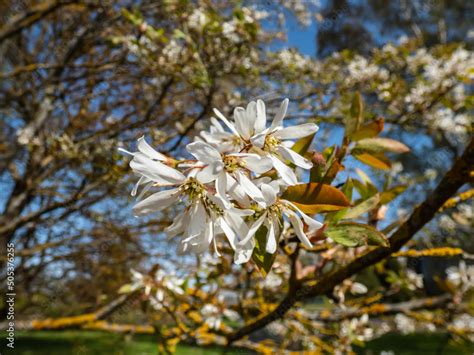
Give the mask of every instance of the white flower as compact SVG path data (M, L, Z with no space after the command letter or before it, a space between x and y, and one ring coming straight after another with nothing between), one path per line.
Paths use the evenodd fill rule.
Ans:
M412 333L416 330L416 325L414 320L410 318L403 314L400 313L395 316L395 321L397 329L403 334L407 334Z
M228 189L232 188L232 183L237 180L243 191L250 197L259 203L264 203L262 193L248 177L244 170L258 174L264 173L271 169L272 165L270 160L256 154L246 153L236 153L227 155L223 155L216 149L210 145L204 142L195 142L187 145L187 150L197 159L205 165L198 167L199 171L195 176L200 182L205 183L215 182L215 186L217 194L224 202L227 208L231 204L226 196Z
M221 313L218 308L214 305L210 304L206 304L201 310L201 313L204 318L205 316L205 323L212 329L219 329L222 322L222 318Z
M350 289L350 292L355 295L358 294L363 294L367 293L368 290L366 286L363 284L357 282L353 282Z
M311 218L305 214L292 203L286 200L279 199L273 187L267 184L262 184L261 188L266 204L267 208L258 210L254 217L256 219L249 229L245 238L238 244L245 253L250 258L254 245L249 245L249 241L253 240L254 235L262 225L266 227L267 231L266 242L266 251L271 254L275 253L277 246L277 240L281 232L280 219L284 216L288 218L297 236L306 247L311 248L312 246L304 230L304 223L308 224L310 234L322 227L323 224ZM245 257L235 262L246 262Z
M306 169L312 168L312 163L308 160L287 147L285 140L289 140L302 138L317 132L318 128L317 124L309 123L283 128L283 122L287 109L289 100L285 99L282 103L272 122L271 126L266 129L266 118L265 105L262 100L253 101L248 104L247 108L237 107L234 111L234 123L230 122L222 113L215 109L214 111L218 118L221 119L234 135L234 140L249 152L256 152L269 158L272 162L273 166L287 185L294 185L298 183L295 173L285 162L287 160L299 167Z
M170 161L170 159L164 155L158 152L154 149L145 141L144 137L138 138L138 152L133 153L121 148L118 150L133 156L130 166L134 171L136 173L141 176L139 180L132 191L131 195L135 196L139 186L146 183L146 189L148 189L154 184L158 184L161 186L165 186L174 185L185 180L185 176L178 171L164 164L164 162Z
M293 204L277 197L290 185L296 184L295 166L307 169L311 168L312 163L289 148L293 144L292 140L304 137L317 131L318 127L311 123L287 127L282 127L289 100L284 99L271 124L267 128L265 105L262 100L252 101L245 108L237 107L234 111L234 119L232 123L216 109L215 113L225 127L215 118L211 119L210 132L202 132L198 138L187 146L187 150L195 159L175 160L155 150L141 137L138 141L136 152L122 151L132 156L130 166L139 179L132 191L133 197L137 194L139 187L144 186L133 209L134 216L142 216L162 211L174 204L185 204L165 231L169 238L181 236L178 245L178 253L203 253L212 246L219 256L217 237L223 234L234 251L234 263L241 263L249 260L255 246L255 232L264 225L267 229L266 251L275 254L282 229L281 223L289 221L298 237L305 246L312 247L305 231L306 225L310 233L320 228L322 224L307 216ZM163 294L158 292L155 297L157 307ZM268 174L274 168L281 178L275 178L274 174ZM160 188L155 192L144 197L151 188Z
M466 261L460 261L458 266L449 267L446 271L447 275L447 278L454 286L459 287L464 291L470 288L474 287L474 265L466 265Z

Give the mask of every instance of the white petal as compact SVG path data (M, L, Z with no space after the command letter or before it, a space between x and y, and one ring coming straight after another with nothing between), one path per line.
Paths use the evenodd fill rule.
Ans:
M294 212L290 212L292 213L287 213L287 214L296 234L300 240L306 247L311 248L312 248L312 245L309 240L305 233L304 234L303 224L302 222Z
M182 183L186 179L184 175L179 171L157 161L152 160L140 152L134 153L134 157L130 163L130 167L136 172L148 178L153 181L157 182L161 184L169 184L173 185Z
M223 218L225 219L227 223L237 234L237 236L243 236L247 235L249 229L243 218L233 213L225 213Z
M245 207L251 206L250 205L250 200L247 195L243 189L239 184L233 177L226 173L227 187L227 192L232 198L233 199L237 201L240 206Z
M260 187L261 190L267 206L271 206L272 205L276 202L277 198L275 191L271 186L266 184L262 184Z
M128 155L134 156L136 154L134 153L129 151L123 148L119 147L118 150L119 151Z
M221 154L215 148L208 144L204 142L194 142L186 145L186 150L194 156L198 160L207 164L211 164L216 161L222 161Z
M266 252L270 253L271 254L275 253L277 248L275 235L274 224L272 220L267 224L267 230L268 228L266 242L267 240L266 248Z
M250 118L242 107L236 107L234 110L234 116L235 126L237 130L244 139L249 139L251 135L251 133L253 129L254 122L250 122Z
M136 194L140 185L145 184L151 181L151 180L144 176L141 176L140 178L134 187L131 193L131 196L136 196Z
M282 126L282 123L287 111L289 101L286 97L286 99L284 99L279 108L273 120L271 125L270 130L272 130L278 127Z
M226 176L227 176L226 172L223 170L218 176L215 183L216 193L217 196L221 198L227 208L228 208L232 205L231 204L227 196L226 189L227 191L227 180Z
M138 139L138 145L137 147L139 151L143 153L148 157L152 159L156 159L160 161L164 161L168 159L167 158L166 156L158 152L149 145L146 141L144 136L143 136Z
M136 198L137 201L139 201L143 199L143 198L147 193L153 186L155 184L152 182L150 182L145 185L140 193Z
M167 234L168 238L171 238L183 232L185 228L185 222L187 217L187 213L185 212L180 214L174 219L174 220L172 224L166 228L165 229L165 233Z
M228 224L223 217L219 218L219 223L231 246L234 250L236 249L236 245L237 241L238 238L236 234Z
M222 126L219 122L215 117L211 117L211 119L210 120L212 125L211 128L215 128L217 132L224 132L224 130Z
M260 178L253 179L254 184L259 187L260 186L263 184L270 184L272 182L272 178L268 176L264 176L262 177L258 177Z
M195 236L202 232L206 226L206 212L202 203L199 199L198 201L192 201L194 202L190 209L189 214L188 213L189 218L187 228L187 235L190 237Z
M238 170L235 173L235 175L239 184L246 193L255 201L260 205L264 207L265 205L264 198L262 193L258 187L242 172Z
M262 132L255 135L250 139L252 144L257 147L259 148L263 148L265 141L265 139L267 135L267 131L266 130Z
M133 208L134 215L139 216L144 215L162 210L168 207L172 204L178 199L179 195L179 189L171 189L158 192L152 195L136 204Z
M298 166L304 169L309 169L313 166L311 162L307 159L290 149L280 145L279 147L278 145L278 151L282 156L284 158L290 161L297 166Z
M252 255L254 247L255 247L255 242L252 238L249 242L244 245L237 248L234 255L234 263L237 264L241 264L249 261Z
M250 216L254 214L255 212L254 210L248 209L241 209L233 207L229 207L231 208L226 209L225 213L232 214L238 216Z
M262 157L256 154L246 154L240 159L245 163L245 167L254 172L257 174L262 174L272 169L273 164L272 164L271 160L267 157Z
M298 183L297 178L295 174L292 169L282 162L279 159L272 155L268 155L272 161L273 165L281 177L284 182L289 185L295 185Z
M265 104L262 100L258 99L257 102L256 110L257 110L256 114L255 129L255 133L259 133L266 129L266 121Z
M316 124L312 123L306 123L299 125L295 126L291 126L277 130L273 134L276 138L283 139L297 139L305 137L317 132L319 128Z
M215 108L214 107L214 112L218 118L222 120L222 121L234 134L238 136L239 134L234 125L228 121L228 119L219 111Z
M224 164L220 161L215 161L199 171L196 175L196 177L200 182L205 184L216 180L219 175L223 170Z
M286 201L284 202L288 204L300 214L304 221L308 226L310 232L313 232L321 228L323 225L322 223L308 216L300 209L294 204L290 201Z
M257 231L261 226L267 217L267 212L263 213L261 217L254 222L250 228L247 234L238 244L241 246L246 245L248 241L252 239Z

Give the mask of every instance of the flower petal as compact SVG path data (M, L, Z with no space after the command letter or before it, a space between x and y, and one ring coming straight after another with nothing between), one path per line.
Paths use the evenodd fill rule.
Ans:
M130 163L130 167L136 172L148 178L153 181L157 182L164 185L173 185L182 183L186 179L184 175L179 171L168 166L158 161L155 161L149 158L144 154L140 152L135 152L134 157Z
M294 212L287 211L287 214L296 234L300 240L306 247L311 248L312 248L312 245L305 233L304 234L303 224L302 222Z
M167 158L166 156L158 152L149 145L146 141L144 136L143 136L138 139L138 143L137 147L139 151L143 153L148 157L151 159L155 159L160 161L164 161L168 159Z
M237 264L241 264L249 261L252 255L254 247L255 247L255 240L251 239L244 245L237 248L234 255L234 263Z
M222 159L221 155L218 150L217 150L209 144L202 142L194 142L186 145L186 150L194 156L198 160L207 164L211 164L217 161L221 161Z
M245 139L249 139L251 135L251 133L253 129L254 122L250 122L250 118L247 114L244 108L240 107L236 107L234 110L234 116L235 126L241 137Z
M252 225L248 231L248 232L244 238L238 243L239 246L243 246L248 243L248 241L252 239L257 231L261 226L267 217L267 213L265 211Z
M216 192L216 196L217 196L223 201L224 205L228 208L232 205L231 204L227 196L226 189L227 191L227 179L226 177L227 175L225 171L221 171L221 172L218 176L215 183Z
M238 202L239 205L243 207L249 207L250 205L250 201L247 195L243 189L240 185L232 176L227 173L226 172L227 188L227 192L232 198L233 199Z
M172 224L166 228L165 229L165 233L167 234L168 238L171 238L183 232L185 228L185 221L187 216L187 212L186 212L179 214L174 220Z
M253 136L250 140L253 145L259 148L263 148L263 147L265 143L265 139L267 135L267 131L266 130Z
M133 212L135 216L139 216L144 215L151 213L160 211L168 207L172 204L178 199L179 195L179 189L171 189L158 192L153 194L147 198L137 203L133 208Z
M311 169L312 165L311 161L305 158L294 151L286 147L280 145L277 149L278 151L282 156L284 158L290 161L297 166L302 168L305 169Z
M247 168L253 172L260 175L272 169L273 164L272 164L271 160L267 157L262 157L256 154L244 154L241 159L245 164L246 169Z
M323 223L320 222L312 218L307 215L293 203L285 200L286 203L288 204L300 214L304 221L308 226L310 232L313 232L323 227Z
M216 180L219 175L223 170L224 164L220 161L215 161L202 169L196 174L196 178L202 183L205 184Z
M319 128L316 124L312 123L307 123L299 125L286 127L278 130L273 133L274 137L281 139L297 139L305 137L317 132Z
M201 201L197 200L196 202L192 204L188 213L188 219L187 223L188 223L186 232L188 237L192 237L198 235L203 231L206 226L206 212L204 207Z
M234 231L229 225L225 219L221 217L218 219L219 223L219 224L227 238L233 250L234 249L235 251L238 237Z
M144 176L141 176L140 178L134 187L131 193L131 196L136 196L136 194L140 185L145 184L151 181L151 180Z
M270 130L272 130L278 127L282 126L282 123L286 113L288 107L289 99L285 98L287 99L284 99L279 108L273 120L271 125Z
M267 243L266 244L266 252L272 254L276 252L277 247L275 235L274 224L272 220L270 220L270 221L267 225L267 234L266 239Z
M276 202L277 198L275 191L271 186L266 184L262 184L260 187L261 190L267 206L271 206L272 205Z
M261 99L257 100L256 109L256 114L255 129L255 133L259 133L266 129L266 121L265 104Z
M213 110L216 115L234 134L238 136L239 134L234 125L228 121L228 119L219 111L215 108Z
M242 172L238 169L235 173L235 175L239 184L248 196L249 196L260 205L265 208L265 201L262 193L258 187Z
M276 157L272 155L269 155L269 157L272 161L274 167L277 171L281 177L284 182L289 185L295 185L298 183L297 178L295 174L292 169L282 162Z

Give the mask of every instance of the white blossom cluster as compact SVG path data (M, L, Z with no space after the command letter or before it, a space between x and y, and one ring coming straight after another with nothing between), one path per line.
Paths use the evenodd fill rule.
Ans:
M349 86L362 81L380 80L381 81L387 80L389 77L389 72L384 68L375 64L371 63L365 58L357 54L349 64L347 68L348 74L345 80L345 85Z
M184 293L183 285L185 280L180 278L161 269L157 270L154 275L146 275L132 269L131 271L132 275L132 282L130 286L130 291L141 290L143 289L144 293L148 298L152 307L157 310L159 310L168 305L169 297L166 297L168 293L179 295L183 295Z
M312 246L307 235L321 228L322 224L304 213L293 203L280 197L288 186L299 184L295 168L311 169L312 163L291 149L294 140L316 133L318 128L313 122L284 128L283 123L289 102L286 98L281 104L270 125L268 127L264 101L260 100L250 102L246 108L236 107L233 113L233 121L229 120L219 110L214 110L216 118L212 117L210 131L204 131L185 148L195 159L176 160L158 152L149 145L142 136L138 141L138 151L133 153L120 149L133 157L129 165L140 178L132 192L132 196L136 195L139 188L143 187L133 211L137 217L161 211L175 203L185 204L182 211L165 231L169 237L181 236L178 253L203 253L212 245L219 256L217 237L224 234L235 253L234 258L235 264L249 261L255 246L255 235L262 226L266 227L266 252L275 254L283 228L283 221L288 220L302 243L308 247ZM141 199L153 187L161 189L146 198Z

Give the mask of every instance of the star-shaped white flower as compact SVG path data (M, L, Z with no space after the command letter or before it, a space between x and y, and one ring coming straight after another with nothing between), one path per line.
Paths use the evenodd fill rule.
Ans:
M266 118L265 105L262 100L253 101L249 103L246 109L238 107L234 110L234 123L230 122L223 114L216 109L214 111L218 118L227 126L234 136L234 141L237 141L246 150L250 152L256 152L271 159L273 166L287 185L294 185L298 183L296 175L293 171L285 162L287 160L299 167L305 169L309 169L313 166L310 161L287 147L288 141L302 138L317 132L318 126L313 123L307 123L295 126L283 127L283 122L288 106L289 100L285 99L282 103L270 126L266 129Z
M253 250L254 245L248 243L254 239L255 234L262 225L266 227L267 231L266 242L266 252L273 254L276 250L279 237L281 231L280 222L283 217L288 218L297 236L306 247L311 248L312 246L304 230L304 224L308 225L308 233L313 233L324 225L308 216L292 203L286 200L278 198L274 187L267 184L262 184L261 189L265 199L267 207L256 212L259 217L252 223L246 236L239 242L240 251L250 258L251 252L250 248ZM249 259L242 258L240 262L245 262Z

